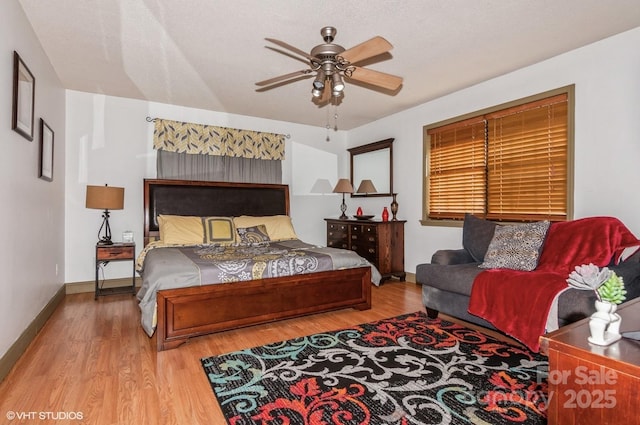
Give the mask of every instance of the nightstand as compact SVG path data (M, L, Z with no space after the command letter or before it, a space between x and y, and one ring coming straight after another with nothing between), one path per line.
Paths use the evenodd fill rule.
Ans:
M135 243L114 243L110 245L96 244L95 281L95 300L100 296L106 295L129 293L135 294ZM132 261L133 265L132 283L131 286L123 286L117 287L101 288L99 284L99 270L102 265L106 266L110 261Z

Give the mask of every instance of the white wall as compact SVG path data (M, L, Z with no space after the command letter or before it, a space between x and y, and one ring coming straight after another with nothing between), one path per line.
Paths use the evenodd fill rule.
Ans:
M338 177L348 177L348 160L341 157L346 147L346 135L342 132L331 132L331 142L326 142L326 129L256 118L130 99L73 91L67 91L67 114L66 255L66 282L90 281L94 279L95 247L101 222L101 211L85 209L86 184L119 186L125 188L125 209L111 212L110 223L114 240L120 240L123 230L133 230L138 254L143 244L143 207L142 203L143 179L156 177L156 154L152 148L153 124L146 121L146 117L154 117L221 126L291 135L286 141L286 157L283 163L283 183L290 184L292 221L300 238L311 243L325 244L326 226L322 218L339 214L339 195L312 195L306 185L292 183L303 179L328 178L334 185ZM105 269L105 279L130 276L131 262L110 263ZM307 161L315 165L308 168L304 166Z
M126 188L125 210L113 212L111 221L114 237L118 238L123 230L134 230L139 252L142 241L142 178L155 176L155 154L151 147L152 125L144 120L148 116L289 134L283 177L284 183L292 184L292 216L300 238L321 245L325 242L325 224L322 218L339 215L340 195L301 195L296 183L306 167L300 163L308 159L294 156L317 150L324 152L311 160L336 156L338 175L330 181L333 185L338 177L349 177L349 156L346 148L394 137L394 191L398 192L399 218L407 220L405 227L405 268L412 273L417 264L428 261L436 249L461 246L461 228L420 226L422 194L422 129L424 125L567 85L575 83L575 217L610 215L620 217L636 234L640 234L640 200L630 187L639 177L640 144L636 136L640 131L640 57L636 54L640 33L639 28L449 95L345 133L331 133L331 142L325 142L326 129L188 108L70 91L67 98L67 219L66 282L93 280L93 249L101 219L99 211L84 209L85 184L121 185ZM366 213L380 215L383 207L389 205L391 198L347 198L348 213L352 214L361 205ZM129 264L109 264L107 278L128 276ZM304 145L302 149L295 148L298 143Z
M0 204L0 232L2 239L0 246L0 336L0 357L4 354L63 284L64 268L64 157L65 145L64 92L60 83L17 1L7 0L0 7L0 106L0 139L2 147L0 158L0 196L3 200ZM11 129L12 104L13 50L18 52L35 78L35 124L34 141L29 141ZM54 132L54 154L53 183L38 178L39 147L39 120L41 116Z
M305 149L294 149L297 143L322 151L330 169L338 172L331 182L349 175L347 148L394 136L394 192L398 192L399 218L407 220L405 249L406 271L414 271L417 264L428 260L437 248L461 246L461 228L425 227L420 225L422 193L422 129L423 125L569 84L576 84L575 216L608 215L620 217L635 234L640 234L640 198L634 192L639 175L640 93L640 27L628 32L424 104L346 133L332 133L330 143L325 142L326 129L142 101L69 91L65 93L16 0L6 0L0 5L0 99L0 116L6 117L0 131L4 152L0 157L0 195L6 201L0 204L0 229L4 241L0 248L0 323L0 355L4 354L64 282L91 281L94 276L94 251L101 211L84 209L85 185L106 183L125 187L125 210L112 212L111 225L116 240L124 230L134 230L139 252L142 241L142 178L155 176L155 154L151 147L152 125L144 120L149 116L289 134L283 180L291 185L304 169L298 160L305 160ZM35 120L43 117L55 132L54 182L37 179L38 141L30 142L10 129L13 49L19 52L36 78ZM300 237L312 243L325 243L324 217L339 215L340 195L310 195L296 189L291 198L293 221ZM391 198L347 199L350 214L360 205L377 216ZM114 263L108 266L106 278L128 277L130 265Z
M637 183L640 179L640 70L640 27L627 32L424 104L351 131L348 135L348 146L351 147L394 136L394 191L398 192L399 218L407 220L405 231L405 269L413 273L417 264L430 261L431 255L439 248L461 248L461 228L421 226L419 222L422 212L422 126L570 84L575 84L575 181L574 202L575 218L598 215L607 215L619 217L636 235L640 235L640 197L636 193ZM390 198L362 200L375 213L390 202ZM402 90L411 90L410 85Z

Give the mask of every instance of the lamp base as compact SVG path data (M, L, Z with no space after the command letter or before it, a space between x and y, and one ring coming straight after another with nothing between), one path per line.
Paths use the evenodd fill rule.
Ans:
M338 218L343 219L347 219L348 217L346 214L347 206L345 202L345 195L343 192L342 202L340 208L342 215Z
M113 242L111 240L111 232L109 222L109 210L105 209L102 216L103 217L103 221L98 232L99 242L98 240L98 245L113 245ZM104 234L102 237L101 234L104 227Z

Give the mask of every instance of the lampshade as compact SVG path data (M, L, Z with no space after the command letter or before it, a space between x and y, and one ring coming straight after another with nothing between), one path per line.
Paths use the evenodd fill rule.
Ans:
M123 209L124 203L124 188L119 187L101 186L92 186L88 185L86 191L86 208L108 210L118 210Z
M349 179L346 179L342 178L344 179L339 179L334 189L333 190L334 193L353 193L353 187L350 182Z
M317 179L310 191L312 193L319 193L323 194L326 193L330 193L332 192L332 188L330 183L329 180L325 179Z
M377 191L372 181L368 179L364 179L366 180L362 180L356 192L357 193L362 193L367 194L372 193L376 193Z

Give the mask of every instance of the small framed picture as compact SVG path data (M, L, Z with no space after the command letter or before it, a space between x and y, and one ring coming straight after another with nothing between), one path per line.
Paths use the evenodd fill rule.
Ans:
M14 130L30 141L32 141L34 136L34 114L35 92L35 78L21 58L18 53L14 51L13 99L12 128Z
M134 242L134 235L133 231L132 231L126 230L128 231L123 231L122 236L122 241L126 243L130 243Z
M53 164L54 142L54 132L41 117L40 122L40 149L39 172L39 178L48 181L53 181Z

